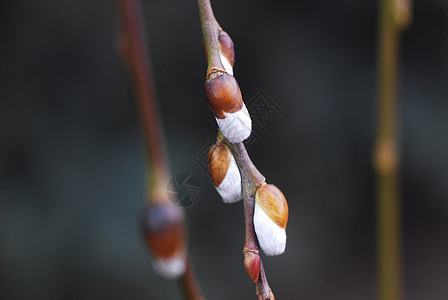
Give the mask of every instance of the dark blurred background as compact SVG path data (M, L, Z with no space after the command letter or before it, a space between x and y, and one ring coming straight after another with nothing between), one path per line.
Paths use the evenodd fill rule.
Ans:
M150 258L137 226L137 218L143 209L145 190L145 158L141 132L127 74L117 54L118 13L115 1L25 0L1 0L0 5L0 299L181 299L177 285L159 278L151 269ZM250 99L262 89L283 111L282 116L266 122L263 134L248 147L252 159L268 180L282 189L289 202L288 246L285 255L264 259L269 281L278 299L376 299L375 222L375 187L371 158L375 130L377 1L368 0L314 1L217 1L212 1L217 19L234 40L236 52L235 72L245 99ZM216 136L216 124L202 96L206 65L202 49L202 35L195 1L144 1L143 7L152 63L173 173L186 172L200 179L202 194L197 204L186 209L190 228L190 247L202 288L208 299L255 299L254 288L243 267L244 220L241 204L225 205L193 160L204 145ZM403 213L403 256L406 299L446 299L448 294L448 100L448 2L444 0L415 0L413 23L402 39L400 87Z

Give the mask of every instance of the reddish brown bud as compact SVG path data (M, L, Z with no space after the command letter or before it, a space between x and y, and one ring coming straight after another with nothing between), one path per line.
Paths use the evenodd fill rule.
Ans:
M210 173L217 191L220 195L225 203L233 203L241 200L242 196L241 179L240 172L230 149L224 144L217 143L210 148L208 156L208 162Z
M172 256L179 250L183 248L185 243L184 218L182 209L170 203L168 204L152 204L148 206L143 215L142 224L143 232L148 245L155 256L164 258Z
M266 184L257 189L255 197L257 203L260 207L272 221L280 227L286 229L288 218L289 213L288 206L286 199L282 192L276 186L272 184Z
M260 256L257 252L247 251L244 255L244 264L246 271L253 282L257 282L259 277L260 269Z
M210 149L208 155L208 163L210 171L215 187L217 187L221 184L225 177L229 168L231 161L232 155L228 147L224 144L214 144Z
M227 118L224 113L232 113L240 111L243 107L243 103L242 96L240 89L236 80L232 75L226 74L221 74L216 77L206 80L205 85L205 92L208 103L209 106L216 118L221 119Z
M182 209L170 203L158 203L149 205L144 212L142 220L142 226L144 237L153 255L153 264L157 271L162 275L169 278L174 278L182 274L185 268L186 256L186 233L184 227L184 217Z
M232 40L228 34L224 31L221 31L218 37L220 46L220 50L222 54L223 54L230 64L233 67L235 60L234 45Z

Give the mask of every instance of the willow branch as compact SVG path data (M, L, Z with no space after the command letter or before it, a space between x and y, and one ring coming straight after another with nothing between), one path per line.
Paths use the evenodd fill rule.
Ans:
M151 177L150 184L148 188L149 195L148 199L167 199L163 195L165 194L166 184L168 180L168 163L164 155L165 152L162 127L160 124L152 75L149 65L150 65L144 32L144 28L141 13L141 6L139 2L135 0L119 0L122 27L121 32L121 43L120 45L122 57L129 70L133 83L141 121L143 128L146 141Z
M182 288L185 299L186 300L203 300L204 298L202 295L201 290L198 284L197 283L194 273L191 261L191 259L188 259L185 273L179 280L180 284Z
M229 147L235 159L241 174L243 191L244 210L246 227L246 234L245 249L252 251L258 251L258 242L254 230L253 219L255 204L255 193L258 188L265 183L265 178L257 169L250 159L243 143L242 142L233 144L225 140L225 142Z
M200 16L201 23L204 39L204 44L207 55L208 68L207 71L207 77L215 70L224 69L223 65L222 65L219 53L219 44L218 35L222 30L215 18L212 9L211 5L209 0L198 0L198 4Z
M255 205L255 191L261 186L265 184L265 178L258 170L252 162L242 142L233 144L224 138L224 141L231 150L240 171L242 180L244 213L245 217L245 229L246 233L243 254L247 252L252 252L259 253L259 247L258 242L254 228L253 221ZM268 283L262 261L260 261L260 274L256 286L257 293L261 296L263 300L271 300L275 299L271 289Z
M241 174L243 194L243 200L245 219L245 243L243 253L245 256L248 252L259 254L259 247L257 238L254 230L254 226L253 222L255 205L255 192L260 186L265 184L265 178L257 169L252 162L249 157L243 143L231 143L219 133L218 140L225 143L230 149L235 159ZM208 64L207 73L207 80L215 74L219 72L227 73L223 69L220 57L219 39L219 35L222 30L214 16L211 5L209 0L198 0L198 4L202 29L203 33L205 50ZM268 284L262 262L260 261L260 272L256 283L257 295L265 300L274 299L274 296Z
M151 174L150 183L148 187L148 199L152 202L162 201L169 203L166 193L166 187L169 171L168 163L164 155L164 145L162 127L159 120L152 74L149 65L148 51L144 37L143 20L141 13L141 7L138 0L119 0L122 21L121 38L122 38L120 46L123 59L128 67L133 81L136 94L136 98L145 135L146 143L148 150L148 162ZM190 258L187 258L186 269L184 274L180 277L179 282L182 288L186 300L204 300L200 288L194 275Z
M410 21L410 3L406 0L381 0L379 11L378 62L379 66L378 75L378 98L379 104L377 133L374 157L374 161L377 177L378 258L379 280L379 299L386 300L397 300L402 299L401 242L401 224L399 180L398 170L399 166L399 158L397 138L397 102L396 98L397 90L398 57L400 33Z
M262 300L275 300L275 297L267 282L267 280L263 264L264 263L260 262L260 277L257 283L256 284L257 293Z

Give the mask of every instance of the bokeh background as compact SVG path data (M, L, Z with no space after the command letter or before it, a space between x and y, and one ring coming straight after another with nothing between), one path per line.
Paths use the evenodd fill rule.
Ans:
M145 191L145 153L130 83L116 51L119 26L115 1L25 0L2 0L0 4L0 299L181 299L177 284L160 279L151 269L150 259L137 226L137 218L143 208ZM249 154L265 176L284 191L290 206L287 249L285 255L264 259L269 281L278 299L376 299L375 222L375 186L371 159L375 129L377 1L342 0L258 1L212 1L217 18L234 40L236 52L235 72L245 99L250 99L262 89L283 111L282 117L266 122L265 133L249 147ZM203 56L199 18L195 1L166 0L162 1L144 1L143 7L151 56L172 172L188 172L201 180L202 194L197 204L186 209L190 231L190 246L197 274L207 299L255 299L253 285L245 272L241 253L244 241L242 204L224 205L210 183L193 161L203 145L216 135L216 125L202 94L206 64ZM448 2L444 0L419 0L414 3L413 23L402 39L400 90L403 211L403 256L406 299L446 299L448 294L448 83Z

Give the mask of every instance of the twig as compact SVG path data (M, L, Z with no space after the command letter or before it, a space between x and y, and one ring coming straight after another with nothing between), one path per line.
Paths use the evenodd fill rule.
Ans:
M396 99L396 87L399 41L400 34L410 20L409 2L405 0L381 0L379 14L379 67L378 76L379 102L378 125L374 157L375 168L377 173L378 237L379 298L383 300L397 300L402 299L401 258L401 229L400 196L398 180L398 174L399 158L397 140Z
M224 139L224 141L231 151L234 156L240 171L242 180L244 213L245 215L245 227L246 233L244 249L244 254L249 251L259 253L259 248L257 238L254 229L253 220L255 204L254 196L256 191L261 185L265 184L265 178L252 163L243 143L242 142L233 144ZM273 295L267 280L262 262L260 260L260 275L257 284L257 292L261 294L262 299L274 299Z
M148 162L151 167L151 176L150 185L148 189L153 194L149 195L148 199L167 199L163 195L165 194L166 182L168 182L168 177L167 170L169 170L168 163L164 155L164 147L163 132L159 120L152 75L149 65L148 51L144 34L144 28L141 13L141 6L138 0L119 0L122 21L121 40L120 46L123 59L128 67L133 80L140 114L141 122L143 126L148 152Z
M148 187L148 200L152 202L159 202L170 203L166 195L166 184L168 181L169 170L168 163L164 155L164 147L162 127L159 120L156 104L156 99L152 75L149 66L148 52L143 32L144 30L140 4L138 0L119 0L122 22L121 38L122 38L120 46L122 56L131 74L136 92L136 96L143 126L148 150L148 162L150 169L150 184ZM181 286L186 300L202 300L203 298L198 284L193 272L190 258L187 258L186 270L179 280Z
M188 300L202 300L204 299L201 292L200 287L199 287L195 278L194 271L192 265L190 257L187 261L187 264L185 274L179 279L181 287L182 287L185 299Z
M267 281L263 264L260 261L260 277L256 285L257 291L261 297L262 300L275 300L275 297L267 282Z
M258 188L265 183L265 178L257 169L251 161L242 142L238 143L231 143L226 139L222 137L218 137L229 147L236 161L241 174L242 182L246 234L243 254L250 252L258 254L259 250L258 241L254 229L253 221L255 204L255 193ZM220 57L219 51L219 42L218 35L222 30L215 18L209 0L198 0L198 4L202 28L203 32L205 49L208 63L207 74L207 79L216 72L220 72L223 68ZM260 260L260 273L256 284L257 294L266 300L275 298L268 284L262 263Z
M208 68L207 71L207 76L215 69L222 69L224 68L221 62L219 52L219 46L218 33L222 30L215 18L212 9L211 5L209 0L198 0L198 4L200 15L201 24L204 38L204 43L207 55Z

